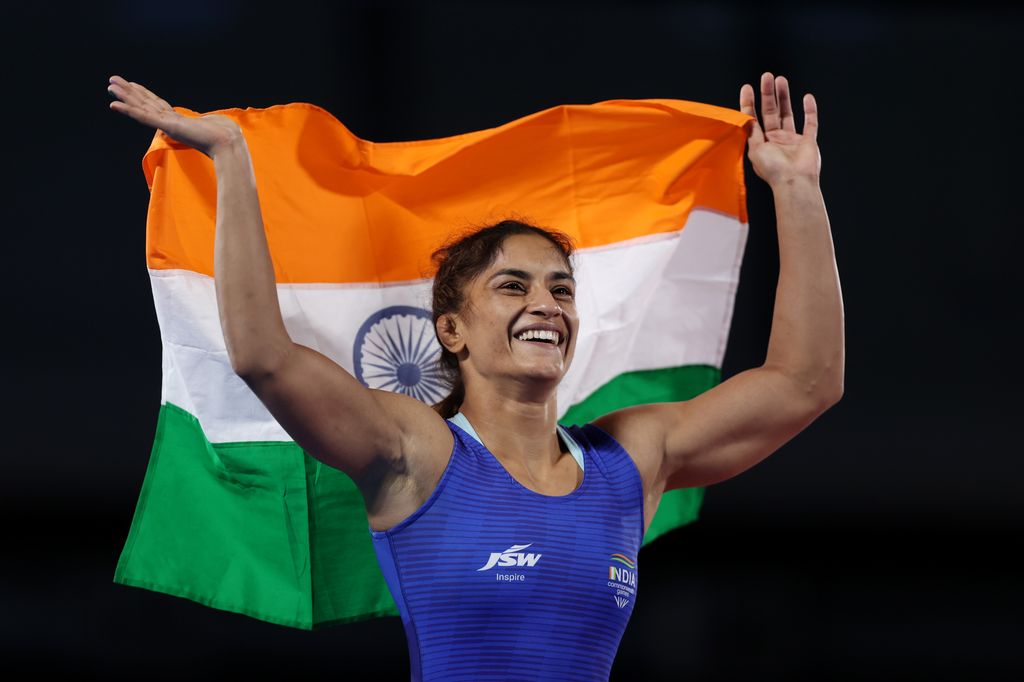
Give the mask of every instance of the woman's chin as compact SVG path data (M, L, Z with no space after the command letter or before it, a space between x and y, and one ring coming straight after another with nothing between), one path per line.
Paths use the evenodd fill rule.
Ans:
M533 363L529 366L524 368L524 374L533 380L559 383L568 369L568 365L560 361L545 363Z

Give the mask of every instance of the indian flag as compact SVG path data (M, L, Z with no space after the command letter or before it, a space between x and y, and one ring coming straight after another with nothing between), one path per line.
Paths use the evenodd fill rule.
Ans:
M513 217L569 233L580 250L576 257L580 327L574 362L557 393L563 424L582 424L615 409L639 403L686 400L719 383L747 230L742 161L749 117L735 110L666 98L551 107L495 128L438 139L378 144L358 138L325 110L305 103L218 111L239 121L251 150L282 314L292 339L332 358L369 387L400 391L432 404L447 394L433 368L440 354L430 315L431 252L455 233ZM147 224L147 262L162 339L162 395L155 439L133 522L114 577L115 582L176 595L271 622L304 629L380 615L398 615L373 553L362 498L349 478L301 450L230 367L219 321L214 285L215 176L211 160L158 132L142 162L151 195ZM703 490L685 489L666 494L644 542L697 518Z

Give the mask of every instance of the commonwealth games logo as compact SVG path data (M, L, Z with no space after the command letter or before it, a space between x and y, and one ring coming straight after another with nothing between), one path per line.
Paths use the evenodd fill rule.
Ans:
M620 553L612 553L609 559L608 580L606 585L614 591L613 596L617 605L620 609L624 608L635 598L637 582L636 562L625 555Z
M434 334L431 312L414 306L392 306L372 314L357 331L353 354L353 364L356 378L367 387L409 395L428 404L434 404L444 398L449 388L441 373L439 362L441 348Z

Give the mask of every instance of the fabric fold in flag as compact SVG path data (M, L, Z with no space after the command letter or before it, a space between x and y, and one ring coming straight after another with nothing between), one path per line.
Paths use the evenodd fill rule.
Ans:
M552 107L491 129L437 139L384 143L361 140L325 110L306 103L216 111L239 122L250 148L282 313L291 338L330 357L370 388L399 391L433 405L447 394L435 366L440 353L430 314L431 253L455 234L512 217L565 232L575 240L580 326L575 358L557 393L562 424L582 424L618 408L643 403L686 400L719 383L747 231L743 162L748 116L734 110L679 100L649 98ZM231 369L219 323L213 278L216 180L211 159L157 132L142 164L151 195L147 220L147 262L162 341L162 396L154 443L129 535L115 572L115 582L168 593L278 624L306 629L397 612L372 550L362 498L350 478L304 453ZM697 488L667 492L644 542L696 519L704 490Z

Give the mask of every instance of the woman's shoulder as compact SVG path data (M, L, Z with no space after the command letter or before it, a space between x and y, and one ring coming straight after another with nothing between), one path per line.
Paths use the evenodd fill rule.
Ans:
M566 427L570 434L579 442L588 446L592 449L602 452L621 453L628 454L626 448L617 440L613 434L603 427L596 421Z
M584 426L588 431L588 437L607 448L617 447L628 455L638 470L643 481L645 490L658 478L664 457L664 444L658 438L659 431L656 424L650 423L650 411L645 409L647 406L642 405L618 410L596 418Z

